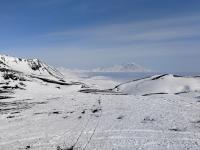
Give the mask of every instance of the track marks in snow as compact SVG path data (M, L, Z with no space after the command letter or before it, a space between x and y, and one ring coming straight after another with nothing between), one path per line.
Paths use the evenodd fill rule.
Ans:
M85 144L80 144L83 146L82 149L86 149L87 147L90 143L95 133L97 128L98 128L100 120L102 113L101 98L99 97L95 103L94 105L90 105L91 108L89 110L88 106L85 107L83 106L81 111L80 108L79 108L78 112L75 112L77 117L79 111L80 114L79 119L82 123L81 123L82 125L84 121L85 122L84 126L83 124L80 130L79 131L81 132L72 132L77 129L80 128L80 122L78 122L78 124L74 126L71 130L65 131L62 135L58 136L59 138L60 139L68 137L67 139L71 139L73 141L69 142L73 144L66 144L64 141L64 148L61 148L63 147L59 145L57 148L58 149L73 149L77 148L77 143L78 145L80 140L81 142L83 139L84 138L85 141L85 135L88 135L84 133L86 133L88 133L85 131L89 128L88 126L92 123L93 125L95 119L93 117L98 118L96 122L96 124L93 130L91 135L90 133L88 139ZM83 133L84 135L84 137L83 137Z
M99 119L98 120L96 125L95 126L94 130L93 130L91 135L88 141L84 147L83 150L85 150L90 143L99 125L102 114L102 110L101 101L101 97L99 97L98 102L98 107L100 108L96 109L95 110L99 110L94 112L94 111L93 109L93 113L99 112L100 111Z

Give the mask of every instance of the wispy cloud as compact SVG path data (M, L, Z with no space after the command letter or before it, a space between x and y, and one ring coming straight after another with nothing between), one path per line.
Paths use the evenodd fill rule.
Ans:
M32 6L43 7L49 6L52 5L61 4L72 1L70 0L27 0L28 4L31 4Z
M81 29L69 30L59 32L55 32L47 34L46 36L50 38L75 38L79 39L80 38L84 41L88 40L102 43L103 42L107 43L112 42L110 43L116 42L116 43L120 42L121 44L129 42L136 42L140 41L147 42L163 42L167 40L175 40L179 39L195 37L199 37L200 35L200 22L200 16L188 16L190 17L174 18L154 20L142 22L130 22L122 24L116 24L106 25L98 27L85 28Z
M196 56L200 56L200 50L199 52L200 44L199 42L200 38L200 16L176 17L163 19L153 20L141 22L131 22L92 27L75 29L49 33L42 36L42 38L47 39L58 42L58 44L47 48L43 49L49 52L53 55L58 55L61 57L68 57L67 64L73 63L84 62L83 64L87 64L87 66L100 65L113 63L122 63L126 61L134 61L145 66L149 67L154 65L160 67L156 62L169 62L167 63L175 62L179 64L183 61L179 58L184 58L184 60L186 55L191 61L191 58L197 59ZM81 56L78 60L72 59L67 55L73 56L72 58L76 57L76 55ZM58 50L63 55L61 56L58 54ZM96 62L92 65L91 62ZM168 66L169 71L171 66Z

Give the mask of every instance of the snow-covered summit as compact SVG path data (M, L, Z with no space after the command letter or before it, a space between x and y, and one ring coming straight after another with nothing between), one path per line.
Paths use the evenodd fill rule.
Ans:
M14 57L9 56L5 55L0 55L0 69L6 69L15 71L20 72L27 75L33 75L41 77L47 77L53 79L63 79L63 75L58 71L52 67L37 59L25 59Z
M0 93L1 93L0 97L7 98L12 98L16 97L16 93L20 92L20 95L28 93L30 97L32 93L38 94L37 93L42 90L45 94L46 91L50 91L54 92L55 90L59 90L62 88L72 87L70 88L74 89L78 88L79 90L83 84L83 83L75 81L72 79L65 78L60 72L39 60L37 59L23 59L9 56L5 55L0 55Z
M127 63L129 64L116 65L109 67L102 67L94 69L93 72L147 72L151 71L137 64L133 63Z
M126 94L141 95L163 94L176 94L180 93L191 92L200 91L200 77L186 77L178 76L170 74L167 74L163 75L159 75L143 79L137 80L132 81L118 85L114 90L115 91L121 92Z

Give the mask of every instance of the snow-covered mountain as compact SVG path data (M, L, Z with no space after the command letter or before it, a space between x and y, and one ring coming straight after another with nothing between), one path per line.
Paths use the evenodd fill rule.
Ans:
M129 63L129 64L116 65L109 67L102 67L91 70L94 72L149 72L151 71L137 64L133 63Z
M63 75L58 71L52 67L37 59L25 59L13 57L5 55L0 55L0 69L6 70L10 70L18 72L20 72L26 75L30 75L42 77L47 77L53 79L63 79Z
M32 92L38 92L38 90L49 90L54 91L57 87L61 88L60 86L78 85L82 85L82 83L76 81L75 83L72 79L65 78L58 70L57 70L41 61L37 59L25 59L13 57L5 55L0 55L0 93L4 93L3 97L7 96L10 97L10 95L15 94L15 91L19 89L20 90L28 90ZM2 94L0 97L1 98Z
M159 75L143 79L137 80L132 81L118 85L114 90L114 91L121 92L126 94L141 95L163 94L176 94L183 93L200 91L200 77L186 77L178 76L170 74L166 74L164 75Z

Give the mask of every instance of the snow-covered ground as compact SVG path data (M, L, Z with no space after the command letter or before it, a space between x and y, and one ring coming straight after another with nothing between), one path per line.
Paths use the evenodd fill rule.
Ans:
M200 84L198 77L177 77L172 75L156 76L140 80L123 83L116 82L104 77L99 77L85 78L76 73L64 70L62 75L58 72L55 73L61 75L63 79L57 78L51 74L47 74L49 66L44 74L33 73L31 69L28 73L15 68L15 71L10 67L0 71L0 149L5 150L21 150L25 149L36 150L113 150L189 150L200 150L200 94L199 90ZM8 61L13 67L13 62Z

